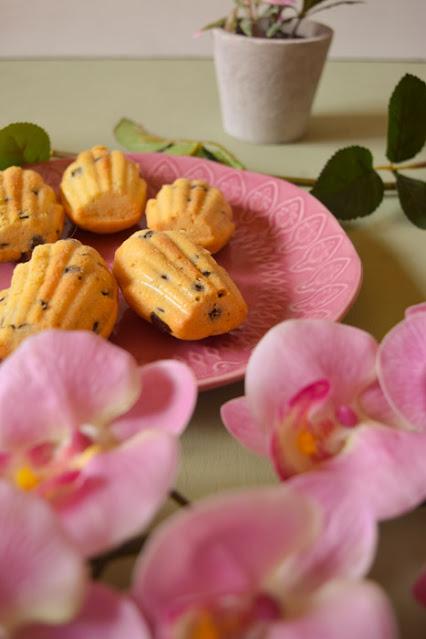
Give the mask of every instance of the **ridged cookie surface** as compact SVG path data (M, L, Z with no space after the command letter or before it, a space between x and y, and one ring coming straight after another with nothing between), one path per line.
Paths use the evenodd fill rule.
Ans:
M137 314L154 324L161 330L183 340L195 340L228 332L237 327L246 319L247 306L238 288L224 269L220 267L208 251L193 243L184 232L176 231L157 232L145 229L135 233L122 244L116 252L113 270L124 296L129 305Z
M128 228L137 223L141 217L146 200L147 184L140 176L138 165L129 160L119 151L109 151L105 146L96 146L91 149L81 152L75 161L65 170L61 184L61 192L66 211L75 224L84 229L98 233L111 233Z
M148 201L146 210L147 226L154 230L182 230L186 232L191 240L213 253L217 252L228 242L235 230L232 209L220 190L201 180L189 180L185 178L179 178L172 184L163 186L155 198Z
M0 359L12 352L27 336L49 328L58 328L72 330L86 329L108 338L116 321L118 309L118 287L104 260L96 250L73 239L69 239L36 247L29 262L17 265L14 270L10 288L1 292L0 299L5 298L0 304Z
M64 223L64 213L63 208L57 201L53 189L45 183L42 178L37 172L13 166L0 172L0 262L13 261L24 258L28 258L36 245L57 241L62 232Z

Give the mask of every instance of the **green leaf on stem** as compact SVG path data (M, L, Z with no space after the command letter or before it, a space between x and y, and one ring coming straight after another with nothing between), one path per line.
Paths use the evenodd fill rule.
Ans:
M206 154L208 158L225 165L235 168L240 169L244 169L245 167L235 155L234 155L224 147L216 143L210 142L202 142L203 149Z
M226 18L220 18L220 19L210 23L202 27L201 31L205 31L217 28L224 28L226 23Z
M327 163L323 169L311 193L326 205L330 211L339 219L348 220L369 215L377 208L383 199L384 189L383 181L373 167L373 158L371 152L366 148L357 146L340 149Z
M426 229L426 182L403 175L395 171L398 194L403 211L410 221L418 227L422 229Z
M25 164L41 162L49 160L51 148L48 134L40 126L30 123L13 123L0 130L0 170L4 169L10 166L21 166Z
M127 118L122 118L114 128L114 134L117 140L122 146L131 151L140 152L157 152L162 151L171 145L173 142L172 140L153 135L147 132L144 127Z
M200 143L193 141L177 141L168 146L164 151L165 153L170 155L185 156L192 156L197 155L198 149L200 147Z
M412 74L406 74L397 85L390 99L389 110L387 156L391 162L400 162L410 159L422 149L426 141L426 83Z
M328 0L304 0L301 14L304 15L312 9L318 5L322 4Z

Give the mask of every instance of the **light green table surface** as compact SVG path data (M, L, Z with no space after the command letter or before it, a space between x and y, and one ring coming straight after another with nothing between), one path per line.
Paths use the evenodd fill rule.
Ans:
M317 98L309 129L304 139L296 144L281 146L255 146L231 139L222 130L212 63L206 60L112 61L0 61L0 85L3 89L0 110L0 125L23 120L36 121L49 131L55 148L75 151L99 142L114 146L113 125L124 115L142 122L151 130L164 135L211 139L221 142L235 152L250 169L282 174L315 177L334 151L343 146L353 144L367 145L374 151L376 165L384 163L387 102L394 86L404 73L411 72L426 80L426 65L410 63L342 62L328 63ZM426 299L426 233L415 228L403 216L397 198L388 196L372 218L347 225L346 229L361 257L364 269L364 283L358 299L344 321L371 331L379 339L402 317L405 307ZM276 482L268 462L246 452L225 433L219 418L219 407L225 401L242 393L243 385L240 383L202 394L193 420L183 439L183 459L178 488L191 499L232 487ZM378 556L372 575L386 587L395 602L401 623L403 639L423 639L426 635L426 614L411 602L408 589L421 562L426 562L426 513L425 509L383 526ZM108 578L117 584L125 581L125 561L109 571Z

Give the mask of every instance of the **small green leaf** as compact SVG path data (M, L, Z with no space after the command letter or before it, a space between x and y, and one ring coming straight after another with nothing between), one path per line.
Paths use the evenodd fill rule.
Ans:
M114 128L114 134L118 142L125 148L131 151L140 152L158 152L164 150L174 142L172 140L149 134L144 127L127 118L122 118Z
M426 229L426 182L416 179L411 178L396 172L396 179L399 198L403 210L409 220L419 228Z
M303 4L302 13L304 15L316 6L323 3L327 1L328 0L304 0Z
M389 110L387 156L391 162L400 162L410 159L422 149L426 141L426 84L416 76L407 73L397 85L390 99Z
M171 144L171 146L165 149L164 152L170 155L185 156L192 156L196 155L199 147L200 143L193 141L176 141L175 143Z
M253 36L253 23L251 19L249 18L243 18L239 21L238 25L244 35L251 37Z
M239 159L224 147L218 144L211 142L202 142L203 148L206 153L208 158L228 166L239 169L245 169L245 166L241 163Z
M12 165L19 166L25 164L41 162L49 160L50 156L50 140L48 135L40 126L30 123L13 123L0 130L0 169L4 169Z
M226 23L226 18L222 18L220 19L215 21L208 24L203 27L202 27L201 31L205 31L217 28L224 28Z
M343 220L347 220L369 215L377 208L383 199L384 185L382 180L373 167L373 160L371 152L367 148L356 146L340 149L327 163L323 169L312 191L313 195L323 202L336 217Z

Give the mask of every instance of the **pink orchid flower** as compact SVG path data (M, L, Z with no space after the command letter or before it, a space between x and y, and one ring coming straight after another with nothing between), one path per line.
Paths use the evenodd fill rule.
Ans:
M371 560L372 548L363 542L359 527L352 533L339 515L335 520L333 527L324 532L319 505L288 486L255 490L206 500L175 516L161 527L149 542L138 562L132 591L134 599L141 607L156 639L320 639L358 639L364 636L370 639L392 639L397 636L394 619L386 598L379 588L369 582L353 580L352 575L362 562L367 567L363 553ZM339 533L349 532L351 544L345 553L318 553L318 545L337 550ZM322 555L322 563L308 560Z
M404 431L412 426L398 407L401 399L393 385L394 378L387 364L389 349L385 338L381 350L369 334L355 328L321 320L289 320L273 328L260 342L251 356L246 375L246 395L229 402L222 407L222 418L228 430L249 449L271 458L280 477L284 480L308 471L344 484L355 498L366 501L379 519L398 515L422 501L426 495L426 469L423 461L426 450L426 434ZM397 354L402 377L413 366L415 351L401 352ZM422 314L412 312L405 322L409 323Z
M40 499L23 493L4 482L0 482L0 636L15 636L16 629L23 625L34 622L44 622L53 624L66 622L73 617L80 605L83 596L86 577L84 566L80 555L65 534L56 518L47 505Z
M83 605L77 615L68 623L57 625L38 624L25 627L13 635L13 639L151 639L151 635L139 610L133 601L124 595L117 593L101 584L91 584L89 588Z
M175 479L178 455L178 437L190 418L196 400L196 385L191 371L183 364L173 361L162 361L139 368L133 358L125 351L89 332L48 331L27 339L0 367L0 477L25 491L31 491L48 501L71 537L85 556L97 554L138 533L148 522L166 497Z
M379 353L379 377L385 394L394 411L408 424L422 433L426 433L426 302L408 309L406 313L406 319L391 330L383 341ZM417 601L426 607L426 569L418 579L413 590L414 595ZM407 469L412 465L413 454L410 459L407 455L406 464Z

